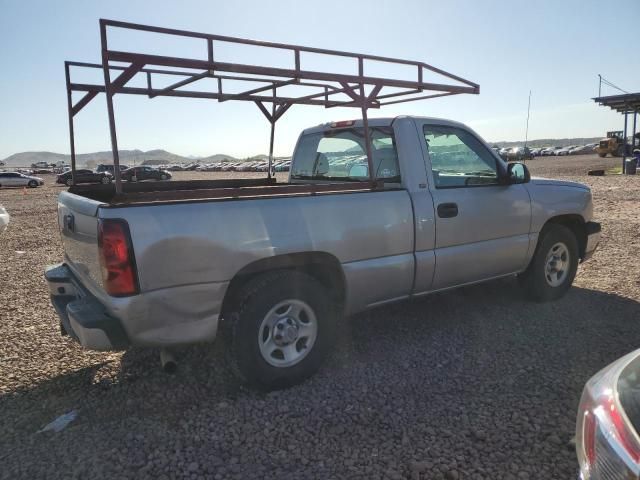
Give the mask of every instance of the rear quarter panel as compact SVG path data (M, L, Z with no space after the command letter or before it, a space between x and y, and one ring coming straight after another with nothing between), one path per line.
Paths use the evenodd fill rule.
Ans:
M343 266L347 283L348 310L356 310L369 304L409 293L413 279L413 217L409 194L403 190L246 200L195 202L101 209L100 218L123 218L129 222L136 259L141 290L145 292L183 285L227 283L245 266L263 258L290 253L313 251L326 252L335 256Z

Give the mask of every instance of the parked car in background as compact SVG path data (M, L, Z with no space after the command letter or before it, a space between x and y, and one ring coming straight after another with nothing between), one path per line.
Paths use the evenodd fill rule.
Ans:
M551 154L551 150L554 148L552 147L545 147L541 149L539 153L540 156L550 156Z
M170 171L157 169L149 166L136 166L138 167L133 167L126 170L121 173L121 179L131 182L135 181L156 180L168 180L172 178Z
M174 164L167 167L166 170L171 171L183 171L184 169L184 167L182 165Z
M36 169L49 169L50 167L49 163L48 163L44 161L40 161L42 162L38 162L31 164L31 168Z
M576 430L576 451L580 468L580 478L584 480L638 479L640 475L640 352L639 349L617 360L594 375L587 383L583 391L578 410Z
M563 147L559 147L551 146L553 147L548 147L543 150L542 153L543 156L553 156L557 154L557 152Z
M530 151L531 157L539 156L541 148L531 148Z
M0 161L0 166L5 166L5 163L2 161Z
M42 178L33 176L18 172L0 172L0 187L26 187L35 188L44 185L44 182Z
M96 167L95 171L98 173L107 172L112 174L113 175L115 170L114 169L114 165L112 164L100 164ZM124 165L120 164L119 168L121 172L130 168L128 165Z
M110 184L113 178L110 172L102 172L98 173L88 169L80 169L75 172L75 184L92 183ZM57 175L56 182L58 184L65 184L69 186L73 185L72 170Z
M569 155L580 155L585 154L594 153L593 147L591 147L587 145L582 145L584 146L578 146L571 149L568 152Z
M291 162L290 160L288 161L283 162L275 167L276 172L288 172L290 169Z
M6 210L1 204L0 207L0 234L5 230L10 221L10 216Z
M531 152L528 147L514 147L507 153L507 159L510 161L520 161L530 159L532 158Z
M569 151L579 146L575 145L570 145L559 149L559 150L556 151L556 155L559 156L565 156L569 155Z

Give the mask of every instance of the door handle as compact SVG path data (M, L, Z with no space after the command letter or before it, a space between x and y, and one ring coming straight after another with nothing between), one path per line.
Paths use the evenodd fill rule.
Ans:
M437 206L437 211L439 218L450 218L458 216L458 207L456 203L443 203Z

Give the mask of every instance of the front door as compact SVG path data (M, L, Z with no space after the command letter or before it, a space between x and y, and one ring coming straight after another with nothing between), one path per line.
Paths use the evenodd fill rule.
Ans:
M422 132L428 154L427 159L436 219L436 239L435 246L436 266L433 289L440 289L478 281L517 272L524 268L529 246L529 238L531 211L529 194L524 185L502 185L499 181L506 169L504 163L481 141L470 131L462 127L428 122L424 124Z

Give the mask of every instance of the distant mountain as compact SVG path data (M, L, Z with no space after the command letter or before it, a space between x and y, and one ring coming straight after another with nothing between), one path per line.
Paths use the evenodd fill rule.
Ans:
M45 161L48 163L56 163L60 161L68 162L70 156L51 152L20 152L12 155L1 161L7 166L27 166L41 161Z
M201 163L215 163L223 161L238 161L238 159L230 155L222 154L216 154L210 156L197 158L199 159L196 160Z
M583 145L591 143L597 143L604 137L578 137L574 138L550 139L542 139L528 140L526 145L533 148L538 147L542 147L557 146L562 147L572 145ZM524 140L519 141L510 141L488 142L491 146L506 147L520 146L525 144Z
M181 163L192 162L189 158L174 154L160 149L147 151L135 150L120 150L119 155L121 164L141 164L145 162L162 163ZM69 163L71 159L69 155L50 152L21 152L10 156L3 160L6 166L30 166L31 164L43 161L49 163L55 163L62 161ZM76 155L77 162L81 165L105 163L108 164L113 164L112 151L104 151L81 154Z

